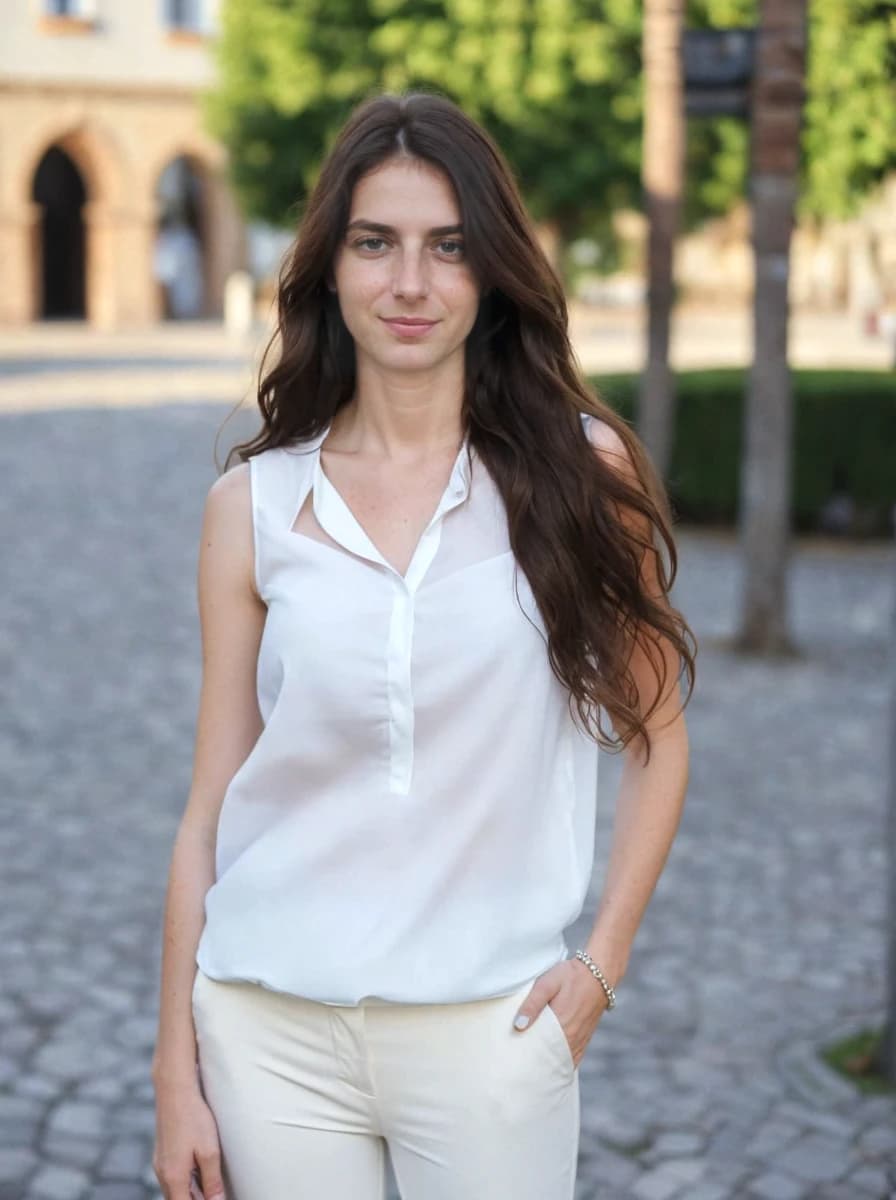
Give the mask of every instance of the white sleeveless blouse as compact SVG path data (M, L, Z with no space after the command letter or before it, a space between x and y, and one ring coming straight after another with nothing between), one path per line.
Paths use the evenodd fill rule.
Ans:
M403 577L379 553L321 467L319 448L328 430L305 442L267 450L250 459L256 584L268 608L257 663L257 690L264 731L226 789L217 826L216 881L208 892L196 963L211 978L251 980L268 988L339 1006L368 1002L450 1003L506 995L570 954L562 932L582 911L593 863L599 747L573 723L565 690L549 668L545 630L532 591L510 548L503 501L468 439L460 450L444 493Z

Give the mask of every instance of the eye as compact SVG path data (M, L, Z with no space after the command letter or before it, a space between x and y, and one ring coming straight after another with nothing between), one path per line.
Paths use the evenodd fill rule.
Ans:
M454 240L444 240L438 243L440 248L453 247L455 252L453 253L449 253L449 257L453 257L458 258L462 256L464 251L464 245L462 242Z
M370 236L369 237L363 238L355 242L355 246L371 248L375 250L379 247L370 247L370 243L376 243L385 244L384 239L380 237Z

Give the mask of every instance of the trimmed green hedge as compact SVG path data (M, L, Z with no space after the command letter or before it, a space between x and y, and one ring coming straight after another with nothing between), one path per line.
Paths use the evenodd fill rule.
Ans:
M835 490L845 491L856 501L855 533L879 535L891 534L890 514L896 501L896 371L794 370L794 409L793 524L798 531L818 530L821 507ZM676 378L678 404L675 443L668 485L677 518L686 522L736 524L743 410L747 376L741 368L680 372ZM601 397L633 425L639 376L615 374L589 377Z

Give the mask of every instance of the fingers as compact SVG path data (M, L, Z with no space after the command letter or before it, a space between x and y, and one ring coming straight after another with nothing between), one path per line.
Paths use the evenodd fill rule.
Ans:
M205 1200L226 1200L222 1174L220 1153L217 1149L203 1153L197 1152L196 1157L198 1163L202 1189L201 1193Z
M159 1183L164 1200L199 1200L201 1193L194 1190L192 1177L184 1172L158 1167L154 1164L153 1168Z
M196 1161L200 1164L189 1171L154 1162L153 1167L165 1200L226 1200L219 1153L214 1150L203 1154L196 1153Z

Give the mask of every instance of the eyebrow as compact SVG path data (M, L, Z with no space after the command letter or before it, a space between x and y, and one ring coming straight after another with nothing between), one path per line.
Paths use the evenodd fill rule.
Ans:
M346 233L356 228L362 228L385 234L394 234L398 231L392 226L363 219L357 219L347 224ZM431 236L442 236L454 233L463 233L463 228L461 224L432 227L427 233Z

